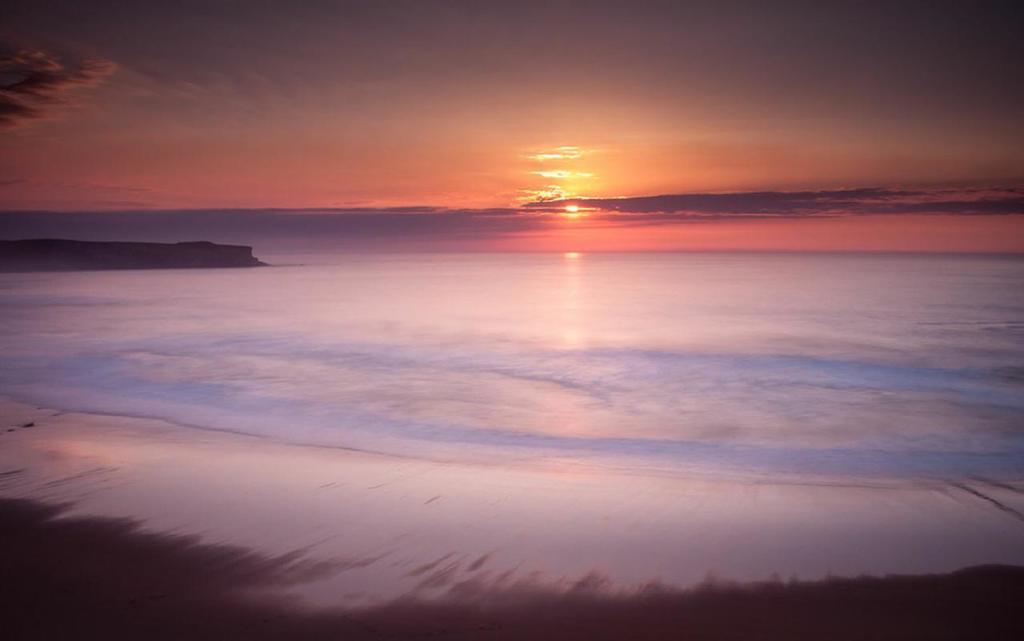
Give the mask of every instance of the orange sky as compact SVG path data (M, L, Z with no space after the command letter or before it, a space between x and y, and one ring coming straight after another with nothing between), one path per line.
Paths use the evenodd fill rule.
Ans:
M44 11L34 3L15 2L0 36L0 210L84 211L249 208L515 208L537 199L869 188L928 190L1014 188L1024 183L1024 126L1019 116L1020 68L1008 55L1018 35L996 11L963 7L924 16L910 9L746 5L738 12L725 5L531 3L498 6L395 2L387 6L267 4L238 11L222 6L187 9L55 2ZM481 247L654 249L735 247L801 249L1022 250L1020 214L1002 207L999 216L958 217L940 209L932 216L793 220L621 224L588 220L487 238Z

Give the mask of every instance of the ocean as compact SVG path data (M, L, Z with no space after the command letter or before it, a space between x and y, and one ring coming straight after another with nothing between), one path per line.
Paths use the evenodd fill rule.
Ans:
M158 418L188 425L253 434L282 441L448 459L570 457L620 465L730 473L842 475L998 475L1024 472L1024 261L1014 257L791 254L568 254L319 255L310 263L256 269L9 274L0 276L0 302L5 320L0 342L5 358L0 387L10 397L67 409Z

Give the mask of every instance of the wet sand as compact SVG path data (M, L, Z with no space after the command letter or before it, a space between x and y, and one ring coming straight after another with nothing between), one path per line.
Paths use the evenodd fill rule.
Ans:
M0 499L0 531L5 532L0 552L0 606L6 639L369 639L432 638L455 639L633 639L693 638L704 639L1011 639L1024 635L1024 619L1019 608L1024 592L1024 567L980 566L944 575L747 584L710 583L685 591L654 583L630 591L616 590L595 574L563 587L521 580L500 588L463 585L442 599L426 600L408 597L366 608L308 609L281 594L282 588L338 571L331 563L312 563L294 555L268 557L238 546L202 543L194 537L146 532L133 520L98 517L64 517L66 508L28 500Z
M644 593L653 584L672 592L704 583L709 576L746 583L773 579L813 581L829 576L945 573L983 564L1024 565L1024 493L1016 481L976 479L795 478L766 479L614 469L579 460L511 460L501 465L391 456L336 448L301 446L148 419L67 412L4 401L0 437L0 498L27 501L38 527L57 528L52 505L77 518L99 519L110 536L174 542L170 548L233 549L230 565L254 563L270 573L254 575L252 587L273 588L275 603L283 599L308 607L379 609L398 600L433 603L521 591L560 594L596 585L601 596ZM93 582L115 590L121 571L96 568ZM226 571L213 562L178 587ZM102 543L113 556L123 543ZM297 568L317 568L317 572L294 574Z

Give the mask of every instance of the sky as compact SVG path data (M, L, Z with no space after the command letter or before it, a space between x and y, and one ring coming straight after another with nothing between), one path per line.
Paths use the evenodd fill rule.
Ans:
M823 250L1024 251L1024 44L1024 9L1015 2L279 2L12 2L6 2L0 33L0 237L63 231L65 236L171 240L213 235L219 240L308 239L344 247L536 250L806 249Z

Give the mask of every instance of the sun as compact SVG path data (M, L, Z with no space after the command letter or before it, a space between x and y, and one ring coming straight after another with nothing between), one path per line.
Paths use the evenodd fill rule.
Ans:
M564 210L563 217L574 220L580 218L585 215L580 211L580 207L577 205L565 205Z

